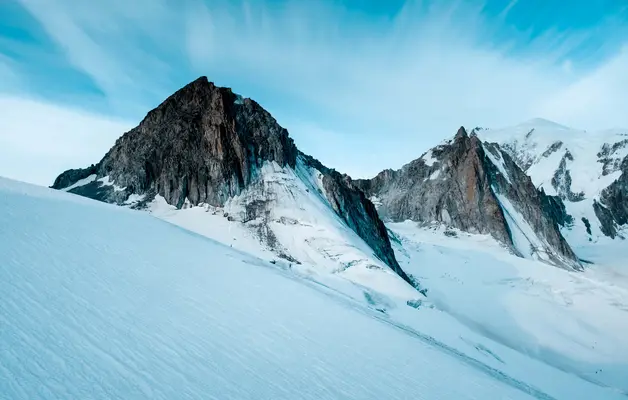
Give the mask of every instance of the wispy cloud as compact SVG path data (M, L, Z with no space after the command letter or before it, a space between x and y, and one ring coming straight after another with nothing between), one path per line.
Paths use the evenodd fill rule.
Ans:
M23 86L22 78L20 76L15 70L14 63L8 58L0 54L0 92L12 92L19 91Z
M121 134L131 128L132 124L106 117L32 100L10 97L0 97L0 175L47 186L51 185L57 175L67 169L87 166L100 160Z
M79 2L68 0L20 0L67 56L72 66L90 76L102 92L115 115L137 118L182 84L202 74L261 102L286 126L302 148L332 166L356 176L371 175L386 167L396 167L416 157L429 146L452 134L458 126L504 126L538 116L589 129L628 125L628 115L620 108L628 99L628 83L622 71L628 70L628 57L619 48L624 26L617 22L581 29L548 28L524 30L508 22L523 2L512 1L489 13L487 3L410 1L392 16L379 17L328 2L287 0L278 2L211 0L188 0L180 2L165 0ZM604 49L590 45L603 35Z

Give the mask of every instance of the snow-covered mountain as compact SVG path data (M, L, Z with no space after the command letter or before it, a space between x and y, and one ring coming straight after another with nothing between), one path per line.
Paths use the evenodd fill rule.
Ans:
M149 113L137 127L122 136L100 162L87 168L66 171L57 178L51 187L107 202L137 208L145 208L220 240L230 235L223 227L240 232L236 237L248 238L247 249L255 248L254 254L286 260L296 268L314 268L322 272L337 273L361 283L369 282L380 287L397 280L389 276L396 273L409 283L414 284L398 265L385 228L371 202L342 175L299 151L286 131L257 103L234 94L230 89L217 87L203 76L182 88ZM194 220L188 220L189 213L170 215L167 204L178 210L194 208Z
M490 234L521 257L534 259L569 269L582 270L580 261L560 233L559 226L565 224L564 208L560 199L549 196L536 188L531 180L497 144L482 142L475 134L469 135L462 126L452 140L447 140L397 171L385 170L372 179L354 181L358 186L379 205L378 210L384 219L395 222L410 220L426 225L443 224L471 233Z
M502 147L531 178L535 185L549 195L559 196L563 200L568 214L572 217L570 223L562 231L572 246L582 248L584 252L591 252L590 247L598 243L608 245L610 239L623 241L628 217L628 130L617 129L595 132L574 129L542 119L534 119L516 126L500 129L487 129L477 128L473 130L485 141L499 143Z
M506 267L514 260L533 263L510 255L497 245L489 246L484 258L463 247L456 251L426 243L423 252L411 225L394 227L405 238L394 245L399 255L407 250L413 265L432 285L438 303L435 308L411 290L398 275L390 274L399 284L395 297L354 283L336 274L313 274L289 268L290 262L278 259L273 263L162 221L147 213L101 203L72 194L0 179L0 399L56 399L79 398L106 399L296 399L433 399L437 398L568 399L622 399L622 386L621 339L594 329L610 309L602 303L592 303L595 312L584 307L589 299L606 300L604 287L574 285L576 290L551 293L570 273L553 267L554 276L540 287L527 280L504 281L513 274ZM213 215L202 207L169 209L200 223L203 215ZM579 359L579 363L551 364L566 360L548 352L534 353L535 343L544 349L557 349ZM439 308L456 307L481 325L466 324ZM505 332L514 343L528 343L520 352L495 340ZM495 293L524 295L512 304ZM455 245L470 244L462 236L458 239L438 234ZM464 287L455 271L473 276ZM616 318L613 332L620 334L623 319ZM502 262L494 271L488 253ZM474 260L482 264L470 269L462 260ZM444 262L446 277L438 280L440 263ZM566 317L553 325L551 315L557 313ZM561 302L571 299L576 303L568 311ZM601 349L582 351L596 340ZM618 302L618 293L606 293L608 298ZM521 325L535 336L521 335ZM525 295L535 295L532 308ZM560 330L569 321L568 331Z

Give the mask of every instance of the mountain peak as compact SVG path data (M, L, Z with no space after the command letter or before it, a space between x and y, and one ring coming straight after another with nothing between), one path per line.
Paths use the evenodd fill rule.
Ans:
M185 94L189 94L194 93L211 91L213 89L220 89L212 83L214 82L210 82L206 76L200 76L200 77L188 83L179 89L166 99L164 103L169 99L172 98L180 97Z
M201 76L177 91L145 116L139 125L119 138L114 146L95 167L80 174L67 172L61 175L71 175L72 179L95 173L99 178L107 176L120 187L128 188L131 193L143 193L150 190L164 197L169 204L180 207L187 198L192 204L205 203L216 206L223 205L226 200L236 195L255 178L258 170L264 162L276 162L280 167L296 165L297 149L289 135L266 110L254 102L238 102L238 97L228 88L216 86L205 77ZM64 183L68 180L60 177L57 182ZM115 198L101 200L117 202Z
M130 199L139 199L133 207L142 208L158 196L178 209L201 204L217 208L232 207L224 215L228 221L244 224L270 250L292 262L298 261L281 242L281 235L273 230L273 223L286 224L289 219L296 230L300 225L291 213L283 214L286 209L307 211L302 203L312 200L312 193L318 192L313 204L326 205L321 209L333 212L371 248L365 254L373 254L409 284L414 283L403 271L396 260L387 232L372 203L344 176L301 154L288 134L266 110L253 100L243 100L228 88L216 86L203 76L180 89L149 113L137 127L124 134L98 164L83 169L66 171L57 178L53 187L109 203L130 206Z
M380 175L369 181L361 181L357 184L370 196L376 196L381 202L379 210L382 216L396 222L411 220L424 224L439 223L473 233L490 234L522 257L542 260L570 269L581 269L578 260L558 229L561 209L554 201L538 191L526 174L495 143L484 143L476 136L469 137L462 126L455 135L455 140L431 149L429 153L434 162L412 162L394 174Z
M533 118L523 122L518 126L524 126L536 128L542 128L555 129L567 130L572 129L566 126L550 120L544 118L536 117L538 118Z
M463 138L467 138L468 136L466 129L462 126L461 126L458 130L454 138L454 140L463 139Z

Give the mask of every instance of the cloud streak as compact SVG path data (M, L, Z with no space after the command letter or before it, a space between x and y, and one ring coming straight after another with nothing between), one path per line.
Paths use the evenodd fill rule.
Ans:
M37 101L12 97L0 97L0 175L45 186L51 185L58 174L67 169L87 166L100 160L121 134L131 128L131 124L98 115L56 106Z
M78 3L70 0L20 0L64 52L72 66L88 75L105 95L109 112L122 117L136 119L181 85L201 74L257 100L270 110L303 149L336 168L356 176L369 176L386 167L397 167L419 156L426 148L453 134L458 126L504 126L534 117L543 117L576 127L599 129L611 126L628 126L628 116L621 107L628 99L628 83L622 71L628 70L628 58L617 40L609 40L624 28L620 23L606 24L607 28L562 31L550 27L536 36L508 25L509 18L522 4L514 1L489 14L485 3L410 1L391 17L376 17L337 5L312 1L263 2L259 1L123 1ZM606 35L605 59L591 49L591 57L582 56L582 47L599 35Z

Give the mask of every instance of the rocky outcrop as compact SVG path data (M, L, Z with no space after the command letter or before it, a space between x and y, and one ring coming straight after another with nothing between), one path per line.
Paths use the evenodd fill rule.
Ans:
M617 157L616 154L621 150L628 148L628 139L625 139L612 144L606 143L603 144L601 149L597 154L598 158L598 162L603 163L602 170L602 175L605 176L611 173L621 170L621 168L623 161L622 157Z
M263 191L265 183L260 181L260 170L265 163L272 163L280 168L295 169L297 157L301 157L323 174L323 182L328 202L345 223L372 248L376 256L398 273L402 278L411 283L396 261L386 230L371 202L343 176L298 151L287 131L279 125L272 116L253 100L240 97L227 88L217 87L202 76L178 91L149 113L137 127L124 134L98 164L82 169L66 171L57 178L52 187L58 189L70 188L70 192L110 203L130 205L141 207L157 195L163 196L166 202L179 208L188 203L192 205L204 204L220 207L246 189ZM255 224L261 240L265 240L271 249L277 248L272 230L263 222L269 219L272 197L260 192L245 208L243 223ZM78 181L94 176L89 182L73 187ZM288 254L279 254L284 258L291 259Z
M599 202L594 201L594 210L600 222L602 232L606 235L612 238L618 237L625 238L619 232L620 227L628 224L628 157L626 157L621 165L621 169L622 173L618 179L602 191Z
M561 141L557 141L548 146L548 148L542 153L541 158L546 158L557 151L563 146L563 142Z
M522 256L532 256L566 268L581 269L580 263L560 233L558 225L569 221L561 201L537 190L530 179L497 144L482 143L475 135L468 136L464 128L460 128L453 140L439 146L396 171L386 170L371 180L358 180L353 183L366 192L368 196L376 197L381 204L378 210L382 218L394 221L403 221L408 219L427 224L437 222L472 233L490 234ZM529 243L530 249L522 249L521 240L522 234Z
M559 165L552 178L551 183L561 199L570 201L571 202L578 202L585 199L585 194L582 192L575 193L571 191L572 180L570 171L567 167L567 161L573 161L573 155L567 150L563 156Z

